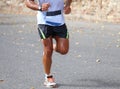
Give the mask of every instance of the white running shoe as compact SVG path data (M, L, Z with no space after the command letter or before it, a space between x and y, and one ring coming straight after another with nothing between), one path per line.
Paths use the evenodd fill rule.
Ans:
M47 87L51 87L52 88L56 87L56 84L52 75L51 76L47 76L47 78L45 80L44 85Z

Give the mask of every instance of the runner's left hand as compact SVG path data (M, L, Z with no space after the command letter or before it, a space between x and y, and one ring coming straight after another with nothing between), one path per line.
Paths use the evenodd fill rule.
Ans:
M71 9L70 6L65 6L64 9L64 13L66 14L70 14L71 13Z

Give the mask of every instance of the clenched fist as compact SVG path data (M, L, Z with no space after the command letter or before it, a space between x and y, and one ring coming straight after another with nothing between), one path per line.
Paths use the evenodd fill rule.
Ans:
M50 3L43 3L41 7L42 11L47 11L50 6Z
M64 13L67 14L71 13L71 9L70 6L65 6L64 9Z

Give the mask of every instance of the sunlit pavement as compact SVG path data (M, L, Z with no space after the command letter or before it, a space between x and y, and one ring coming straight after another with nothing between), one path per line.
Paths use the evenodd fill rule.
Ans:
M54 75L55 79L58 84L58 89L120 89L120 24L106 23L101 23L97 21L96 22L84 21L74 21L74 18L72 21L66 20L66 23L68 27L70 36L70 49L68 54L64 56L54 52L53 57L52 74ZM8 15L0 14L0 89L47 89L47 88L43 86L44 79L44 75L42 63L42 53L43 48L37 31L36 18L35 16L10 15Z

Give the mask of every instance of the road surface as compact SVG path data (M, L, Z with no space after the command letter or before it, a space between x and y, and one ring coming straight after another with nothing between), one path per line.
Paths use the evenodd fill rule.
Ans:
M106 23L95 22L85 21L77 21L71 20L73 21L66 20L66 23L68 27L70 36L70 49L68 54L66 55L61 55L57 53L54 52L53 57L52 73L55 77L55 79L58 84L58 89L120 89L120 24ZM42 61L42 56L43 48L37 31L36 18L35 16L11 15L0 14L0 89L49 89L43 86L44 77Z

